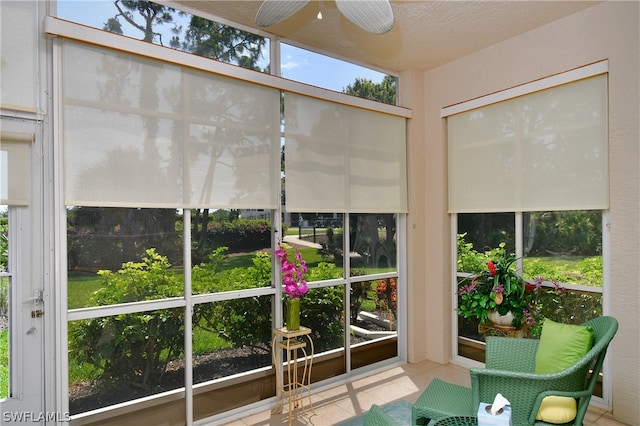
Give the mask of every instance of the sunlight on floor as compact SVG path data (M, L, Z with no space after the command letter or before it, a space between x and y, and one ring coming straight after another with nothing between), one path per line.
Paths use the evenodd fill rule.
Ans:
M292 425L331 426L349 420L366 412L372 404L382 405L399 400L415 401L431 380L437 377L450 382L470 386L468 369L451 364L443 365L425 361L414 364L406 364L366 377L313 394L311 398L315 414L308 411L294 412ZM289 422L286 407L283 414L273 414L268 410L225 424L231 426L258 426L285 425ZM591 407L587 413L584 426L622 426L622 424L613 420L611 414L601 409Z

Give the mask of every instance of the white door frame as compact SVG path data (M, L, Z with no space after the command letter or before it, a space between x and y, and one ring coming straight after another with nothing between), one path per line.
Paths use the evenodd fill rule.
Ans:
M42 122L36 117L20 117L3 115L0 119L2 131L20 135L32 140L30 152L30 192L28 206L9 207L9 270L12 282L10 336L10 396L0 402L0 425L27 424L45 424L59 420L60 416L45 411L45 339L50 333L50 320L54 318L48 314L49 302L49 290L46 286L47 267L45 260L46 247L44 203L43 139Z

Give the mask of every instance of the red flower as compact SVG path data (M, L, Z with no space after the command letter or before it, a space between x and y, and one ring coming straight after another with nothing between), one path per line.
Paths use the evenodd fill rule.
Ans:
M488 261L487 264L487 266L492 276L495 276L496 274L496 269L494 264L492 261Z

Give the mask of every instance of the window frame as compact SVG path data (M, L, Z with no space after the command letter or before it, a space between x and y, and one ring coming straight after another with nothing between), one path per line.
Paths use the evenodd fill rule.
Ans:
M608 74L608 60L603 60L561 73L473 99L441 108L441 118L445 119L452 115L468 111L495 103L538 92L547 89L598 75ZM458 355L458 315L456 311L457 305L457 258L458 212L450 211L451 246L450 265L451 282L450 283L452 332L451 347L454 363L470 367L481 367L485 364ZM602 314L607 316L610 312L610 247L609 210L606 208L602 210L602 259L603 267L602 300ZM517 270L522 271L523 242L523 211L515 211L515 255L518 260L516 266ZM603 398L594 397L594 401L605 406L610 406L612 385L611 380L611 367L610 362L606 361L603 367ZM578 286L567 284L567 288L581 290L583 286ZM588 287L589 292L594 290Z
M174 64L178 64L265 86L403 118L411 118L411 110L314 87L199 57L94 29L48 16L44 21L44 33L108 48L151 57ZM58 266L57 278L62 288L60 292L60 311L56 318L57 352L56 377L63 378L56 385L56 408L61 412L68 412L68 380L67 325L69 321L103 316L171 308L185 309L196 304L225 299L239 294L233 293L196 295L186 294L184 298L148 301L117 305L76 309L69 312L66 308L67 293L66 260L66 209L61 178L56 186L56 236L61 255L56 259ZM403 245L406 240L406 213L398 213L396 221L398 242L396 249L398 253L395 274L380 274L381 279L393 275L397 275L399 291L398 310L400 314L398 321L397 356L375 364L359 368L358 372L370 371L383 365L405 360L407 355L406 316L406 249ZM72 416L83 421L92 421L182 398L181 393L186 394L187 408L187 424L192 420L193 410L189 406L194 394L221 387L221 382L188 386L183 390L168 392L157 397L120 404L111 410L103 409ZM62 123L56 121L54 125L55 174L62 177L63 151L61 140ZM250 289L242 292L241 297L273 295L276 299L282 295L281 286ZM60 40L53 40L54 91L60 92L61 82L58 74L61 44ZM360 281L362 277L346 277L340 280L310 283L310 288L344 284L348 293L351 281ZM350 351L346 351L345 356L347 361L345 373L331 380L349 379L350 373ZM282 324L283 313L280 304L275 304L274 319L277 324ZM274 210L274 229L281 229L280 218L281 208ZM274 248L278 237L274 231L272 244ZM261 370L248 374L265 375ZM190 339L189 332L185 330L185 338ZM374 274L366 277L376 278L380 275ZM185 325L190 324L187 313ZM185 247L190 241L185 238ZM185 357L190 356L185 348Z

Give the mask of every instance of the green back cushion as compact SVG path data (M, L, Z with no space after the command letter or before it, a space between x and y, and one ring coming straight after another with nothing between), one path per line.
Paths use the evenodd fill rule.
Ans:
M536 359L535 372L541 374L561 371L573 365L589 351L593 347L594 333L592 327L557 323L548 319L544 323L542 329L539 346L536 355Z
M536 361L535 372L541 374L561 371L573 365L593 347L594 333L591 327L578 325L562 324L546 319L543 325L539 346L536 355ZM549 396L544 398L535 420L540 420L550 423L560 424L567 423L575 419L577 411L576 400L570 397Z

